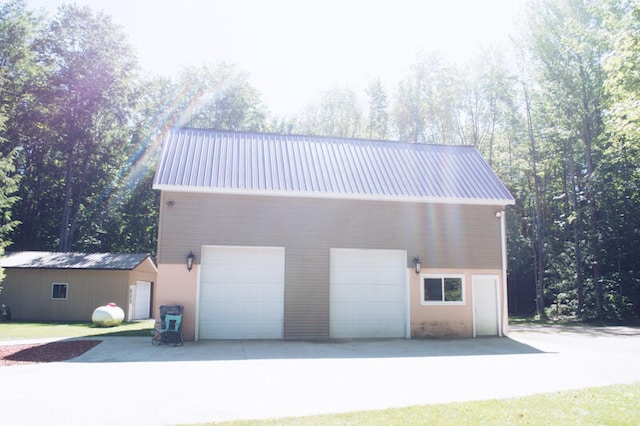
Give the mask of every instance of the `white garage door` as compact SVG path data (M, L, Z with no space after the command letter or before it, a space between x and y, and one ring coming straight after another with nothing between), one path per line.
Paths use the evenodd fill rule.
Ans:
M335 338L367 338L406 337L406 288L407 272L405 251L386 250L330 249L330 337Z
M198 328L198 339L283 339L284 299L284 269L285 249L269 247L203 247L202 253L199 295Z

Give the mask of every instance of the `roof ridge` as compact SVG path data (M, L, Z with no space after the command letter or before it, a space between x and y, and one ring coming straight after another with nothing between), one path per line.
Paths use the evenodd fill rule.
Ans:
M264 136L268 136L290 138L304 138L312 140L320 140L353 142L362 141L376 143L402 144L412 146L447 147L452 147L476 149L473 145L461 144L433 143L411 142L392 139L377 139L357 137L333 136L322 135L302 134L267 132L251 131L245 130L239 131L235 131L207 128L178 127L170 129L170 132L189 132L226 134Z

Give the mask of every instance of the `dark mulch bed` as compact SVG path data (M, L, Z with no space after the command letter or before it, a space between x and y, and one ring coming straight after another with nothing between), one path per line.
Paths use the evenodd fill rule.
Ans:
M72 341L60 341L41 344L0 345L0 366L7 366L34 363L42 363L64 361L74 358L83 354L103 341L99 340L74 340Z

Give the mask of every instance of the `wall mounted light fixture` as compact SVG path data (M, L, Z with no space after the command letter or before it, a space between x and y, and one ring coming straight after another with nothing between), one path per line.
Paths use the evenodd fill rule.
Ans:
M192 270L195 258L195 255L190 251L189 255L186 256L186 266L188 271L190 271Z
M416 274L419 274L421 270L421 261L419 257L420 256L416 256L413 260L414 265Z

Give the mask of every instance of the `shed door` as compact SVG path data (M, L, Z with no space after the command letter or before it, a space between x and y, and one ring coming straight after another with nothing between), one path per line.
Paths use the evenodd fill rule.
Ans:
M373 338L406 337L406 289L407 271L405 251L392 250L331 249L330 256L330 338Z
M498 276L472 276L473 310L474 308L474 336L497 336L499 331L498 296Z
M144 281L137 281L135 286L134 309L134 320L141 320L150 318L151 295L151 283Z
M198 339L283 339L284 300L284 273L285 249L276 247L203 247L202 254L198 310Z

